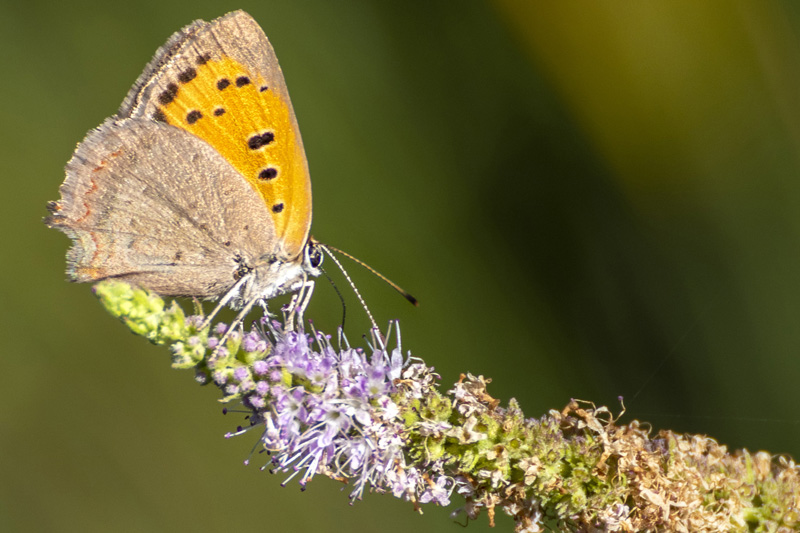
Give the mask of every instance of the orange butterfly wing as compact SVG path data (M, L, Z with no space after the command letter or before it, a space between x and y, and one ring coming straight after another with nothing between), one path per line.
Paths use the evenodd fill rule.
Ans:
M277 238L276 256L284 260L295 260L300 255L309 235L311 220L311 186L307 162L295 116L275 53L260 27L248 14L238 10L210 23L196 22L180 31L162 47L129 94L120 110L120 116L147 117L186 130L209 144L226 159L259 194L269 210Z

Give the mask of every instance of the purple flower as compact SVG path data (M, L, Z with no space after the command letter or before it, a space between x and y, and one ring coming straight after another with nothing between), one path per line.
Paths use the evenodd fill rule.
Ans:
M399 345L390 351L380 339L374 338L370 352L350 348L341 334L345 349L335 349L330 337L320 333L284 332L278 322L263 321L264 328L244 334L242 348L247 353L257 351L265 355L247 367L217 369L212 375L228 394L240 393L243 406L250 410L251 429L261 428L261 443L271 454L269 463L262 467L289 474L284 484L299 474L299 482L304 486L317 474L354 481L350 499L360 499L366 489L389 492L412 501L448 502L454 484L441 476L434 481L421 475L415 467L406 464L404 445L409 436L399 405L395 381L404 378L422 378L420 387L410 389L423 394L430 369L420 364L412 365L404 359ZM230 435L237 435L249 431L244 429ZM217 327L216 332L224 332L225 328ZM442 427L439 431L443 433L450 427Z
M424 491L420 498L420 503L427 503L433 501L443 506L449 505L450 501L450 497L454 484L451 478L442 475Z

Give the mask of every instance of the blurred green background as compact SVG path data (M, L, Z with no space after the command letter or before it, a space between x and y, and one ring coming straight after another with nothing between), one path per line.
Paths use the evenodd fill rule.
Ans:
M573 396L617 408L623 395L628 415L661 428L709 435L731 447L800 455L800 154L800 5L789 1L543 3L526 0L393 2L338 0L278 1L10 2L0 2L0 115L2 260L0 282L4 398L0 412L0 530L11 531L269 530L274 531L459 531L446 510L427 506L423 517L390 496L372 496L350 508L338 484L319 478L302 495L296 484L242 465L256 438L222 439L241 419L222 415L216 390L195 386L191 372L172 371L167 352L135 337L102 310L87 287L64 282L65 237L41 224L46 201L57 199L65 162L86 132L112 114L157 47L188 22L244 7L261 23L281 59L314 176L314 235L365 260L416 295L423 304L416 310L358 266L349 269L380 322L400 318L404 347L438 368L444 390L464 371L493 377L490 392L504 401L517 397L529 417L560 408ZM319 328L333 333L342 313L338 299L323 279L309 313ZM334 274L348 301L348 334L356 343L368 324L341 276ZM485 516L469 531L487 530Z

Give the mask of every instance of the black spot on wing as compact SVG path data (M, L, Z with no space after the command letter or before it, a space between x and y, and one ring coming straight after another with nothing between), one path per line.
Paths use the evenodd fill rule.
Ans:
M258 134L251 136L248 140L248 147L252 150L256 150L273 142L274 138L274 133L270 132L266 132L262 134Z
M178 74L178 81L182 84L186 84L188 83L197 77L197 72L194 68L190 67Z
M158 122L168 123L168 120L164 112L159 108L152 115L152 119Z
M274 179L278 173L277 169L272 167L268 167L268 168L261 170L258 175L259 179L266 181Z
M203 116L201 112L197 110L192 110L187 114L186 119L187 123L191 125L191 124L195 124L198 120L200 120Z
M167 85L166 89L159 94L158 100L161 105L165 105L169 104L173 102L178 93L179 89L178 85L174 83L171 83Z

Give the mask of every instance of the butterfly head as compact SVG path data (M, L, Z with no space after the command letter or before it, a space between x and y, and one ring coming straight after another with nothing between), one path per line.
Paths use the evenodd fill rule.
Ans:
M296 292L309 283L309 278L320 276L322 272L320 268L322 261L322 245L310 237L300 253L296 258L290 260L282 259L273 255L265 256L255 263L255 268L240 268L234 276L235 280L246 277L238 290L238 297L232 301L234 307L240 307L245 302L252 300L260 300L265 301L279 295Z
M302 270L309 276L317 277L322 273L321 268L324 256L321 243L312 237L310 237L303 249Z

